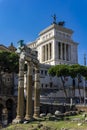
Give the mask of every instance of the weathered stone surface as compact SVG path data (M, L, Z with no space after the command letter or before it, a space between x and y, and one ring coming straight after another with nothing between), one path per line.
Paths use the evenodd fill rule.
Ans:
M53 115L51 113L47 113L47 117L49 117Z
M87 113L83 113L82 115L83 117L87 117Z
M80 118L75 118L71 120L77 122L80 121L82 120Z
M25 117L26 120L28 121L32 120L33 116L32 107L33 107L32 102L33 104L32 97L32 80L33 72L33 68L35 68L35 81L34 90L35 88L34 93L35 91L34 96L34 118L39 118L40 110L40 94L39 89L40 91L40 87L39 78L40 80L39 73L39 62L37 58L37 52L33 50L32 49L27 47L26 45L22 43L24 41L19 41L20 46L19 48L20 52L19 50L20 55L19 62L19 75L18 90L18 98L17 111L16 122L24 121L24 113L25 113ZM24 65L26 61L27 65L27 79L26 90L27 88L26 95L26 112L25 112L24 111ZM23 122L26 123L28 122Z
M59 111L55 111L55 115L58 115L62 113Z
M51 130L51 128L47 126L44 126L40 129L43 130Z
M66 128L65 128L61 128L61 130L70 130Z
M41 117L45 117L47 115L45 113L41 113L40 116Z

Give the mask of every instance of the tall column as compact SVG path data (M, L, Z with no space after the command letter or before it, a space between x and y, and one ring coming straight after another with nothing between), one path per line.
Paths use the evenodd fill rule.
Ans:
M63 60L66 58L63 56L65 56L64 47L64 42L62 45L62 52Z
M45 62L47 58L46 59L47 55L46 44L45 47Z
M69 62L69 45L67 43L67 59Z
M50 49L50 42L48 45L48 60L50 60L50 52L51 54Z
M47 54L48 56L47 52L48 54L47 49L47 45L45 45L45 61L47 61Z
M50 43L50 59L52 59L52 43Z
M58 59L61 59L61 45L60 44L62 43L58 42Z
M64 58L66 62L66 44L64 44Z
M60 44L61 46L61 50L60 51L61 55L61 59L63 59L62 50L62 43Z
M27 74L27 91L26 95L27 93L26 98L26 112L25 119L27 120L31 120L32 118L32 75L33 71L32 64L30 61L28 64L27 62L28 67Z
M19 61L19 75L18 88L18 96L17 109L17 113L16 120L21 121L23 121L24 117L24 60L20 58Z
M59 41L57 44L57 51L58 55L57 53L58 56L58 60L59 58Z
M42 62L45 61L45 46L42 46Z
M68 62L68 44L66 44L66 59Z
M68 50L69 62L71 59L71 45L68 46Z
M35 69L35 83L34 90L35 88L34 93L35 91L34 96L34 117L37 118L39 117L40 111L40 77L39 70L39 66L36 66Z
M48 59L48 44L46 45L47 47L47 61Z
M56 40L54 39L53 43L52 46L53 44L52 48L53 52L52 50L52 55L54 60L54 64L55 64L56 58Z

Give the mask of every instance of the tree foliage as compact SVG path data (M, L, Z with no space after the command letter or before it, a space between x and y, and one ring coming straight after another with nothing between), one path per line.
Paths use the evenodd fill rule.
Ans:
M18 70L19 66L18 68L19 64L19 57L16 53L10 52L0 51L0 67L1 71L5 71L3 72L7 71L10 72L14 72L18 73Z
M63 85L63 89L66 97L67 97L67 91L66 90L64 78L67 76L71 76L74 80L75 77L78 77L78 79L79 83L81 78L79 77L83 76L86 78L87 78L87 67L86 66L78 65L80 64L76 64L74 65L58 65L51 67L48 71L49 74L53 76L57 76L60 77ZM78 83L79 94L81 98L80 88ZM71 86L73 87L73 90L75 94L75 85Z
M53 76L57 75L58 77L62 76L66 77L64 76L71 76L73 78L77 76L79 74L85 77L87 77L87 67L86 66L78 65L80 64L76 64L74 65L58 65L51 67L48 71L49 74Z

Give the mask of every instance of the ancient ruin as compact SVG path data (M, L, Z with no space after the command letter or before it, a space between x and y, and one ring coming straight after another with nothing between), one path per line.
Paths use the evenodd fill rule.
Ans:
M38 118L39 117L40 105L40 86L39 69L39 61L37 59L37 51L33 50L32 49L27 47L23 42L23 40L21 40L17 43L19 43L19 48L18 52L20 56L19 61L19 73L18 90L18 94L17 111L17 115L15 120L18 122L25 120L32 120L33 116L34 118ZM24 113L25 106L24 97L24 66L26 62L27 66L27 85L26 89L27 87L26 94L26 109ZM32 82L33 74L33 70L35 70L34 81L34 107L33 109L32 93ZM32 110L34 109L34 115L32 111Z

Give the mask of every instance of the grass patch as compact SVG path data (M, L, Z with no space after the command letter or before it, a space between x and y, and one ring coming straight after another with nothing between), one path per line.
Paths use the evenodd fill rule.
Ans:
M61 128L64 128L76 130L87 130L87 123L85 122L84 121L85 118L81 115L78 115L74 116L69 116L69 118L70 120L63 120L59 121L55 120L55 121L44 120L42 119L38 121L33 121L27 124L19 124L11 125L6 128L3 129L6 130L34 130L34 128L38 128L35 130L42 130L37 126L40 124L44 125L42 126L47 126L51 128L51 130L58 129L56 130L61 130ZM78 119L81 119L79 120L75 121L71 121L77 118ZM78 123L82 123L81 124L79 127Z

